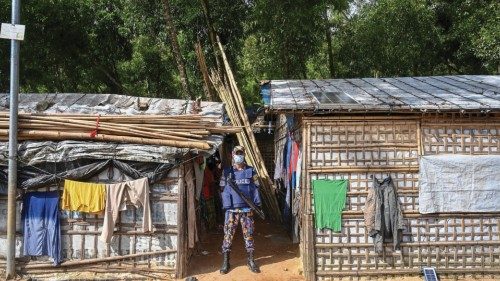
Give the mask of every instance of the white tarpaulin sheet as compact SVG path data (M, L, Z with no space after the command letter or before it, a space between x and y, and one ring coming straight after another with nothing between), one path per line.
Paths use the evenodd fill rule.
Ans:
M434 155L432 156L422 156L420 162L420 174L419 211L424 214L429 213L452 212L500 212L500 155Z

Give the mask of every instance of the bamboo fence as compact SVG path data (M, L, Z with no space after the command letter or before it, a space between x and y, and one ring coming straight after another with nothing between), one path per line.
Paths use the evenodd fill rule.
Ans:
M61 249L64 261L56 267L46 259L41 259L16 262L16 266L20 272L38 276L58 272L69 272L76 271L94 273L113 273L120 274L137 272L143 274L163 273L172 276L182 274L181 270L185 270L188 261L181 259L186 254L182 244L185 234L185 220L183 210L185 206L183 182L185 181L183 173L184 165L192 165L192 162L188 162L170 171L166 177L151 187L151 205L154 233L145 233L142 229L142 209L131 208L126 212L121 212L110 244L103 243L99 238L102 232L103 214L83 214L77 219L73 218L70 212L62 212L66 214L60 217L61 225ZM61 186L44 187L45 191L54 190L61 190ZM94 176L89 181L108 176L106 170L103 175ZM113 181L121 178L120 173L113 174ZM17 239L22 239L22 232L16 232ZM167 217L168 213L180 216L178 217ZM0 197L0 201L5 201L7 197ZM6 234L0 232L0 236Z
M460 213L420 214L418 209L419 183L419 156L433 154L466 154L471 155L500 154L500 123L496 116L467 118L451 115L415 117L403 118L399 116L371 116L363 117L345 116L304 118L302 129L303 146L302 211L301 249L306 280L331 280L376 276L389 276L420 273L421 267L426 266L436 267L439 274L500 274L500 240L499 229L500 213ZM374 177L381 179L389 175L393 178L403 212L405 227L401 251L394 251L392 241L384 244L384 254L376 255L371 239L365 229L363 215L367 192L371 185ZM349 179L346 206L342 216L342 229L340 233L314 229L314 213L311 182L316 179Z

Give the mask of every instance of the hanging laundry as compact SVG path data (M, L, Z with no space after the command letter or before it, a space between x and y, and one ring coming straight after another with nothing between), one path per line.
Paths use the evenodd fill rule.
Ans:
M282 178L283 160L284 155L283 154L283 150L279 144L276 152L274 172L273 179L276 180L280 179Z
M205 220L207 223L207 229L214 229L216 226L216 218L215 197L216 193L215 186L215 181L213 173L213 170L215 170L215 165L212 163L206 165L203 182L202 197L202 207Z
M292 199L291 176L290 172L291 162L292 149L293 145L292 144L292 140L290 135L288 135L286 141L284 152L284 162L283 171L284 175L285 195L285 201L283 207L283 222L289 229L291 225L292 216L291 209Z
M133 204L136 208L143 207L143 218L142 227L144 232L151 232L153 229L152 225L150 201L149 200L149 184L147 178L141 178L141 179L112 184L106 184L106 208L104 217L103 228L101 239L107 243L109 243L113 235L115 225L119 215L119 212L127 209L127 203Z
M91 213L97 213L102 212L105 208L105 200L106 190L104 184L80 182L76 181L68 180L64 180L64 189L62 197L62 209L71 211L75 211Z
M292 213L293 217L292 224L292 243L299 243L300 241L300 223L301 217L300 219L301 209L301 201L300 192L295 191L297 192L294 192L294 198L292 204Z
M296 174L296 188L299 189L300 189L301 184L301 180L302 164L302 153L303 152L299 151L298 158L297 157Z
M195 177L195 184L196 191L195 189L196 198L200 198L199 197L202 191L203 186L204 172L206 165L206 158L201 155L194 159L193 164L194 171Z
M291 182L290 183L292 189L295 189L297 182L296 174L299 151L299 147L298 143L294 140L292 140L292 145L289 171L290 177Z
M24 228L23 239L23 254L27 256L40 256L47 255L53 259L53 264L57 265L62 261L60 223L59 218L59 194L57 190L50 192L33 192L25 194L23 202L22 220Z
M348 180L314 180L313 183L314 210L315 214L315 225L317 229L329 228L330 229L337 232L341 231L341 219L342 211L345 207L348 183Z
M376 253L382 253L384 239L392 236L395 250L399 249L402 238L402 231L404 228L401 207L397 198L396 190L391 177L390 176L379 182L374 176L373 187L369 189L365 205L364 214L365 224L369 236L373 238Z
M215 182L214 176L211 170L207 167L206 166L204 173L203 183L202 194L205 199L207 199L212 198L215 194L215 190L214 186Z

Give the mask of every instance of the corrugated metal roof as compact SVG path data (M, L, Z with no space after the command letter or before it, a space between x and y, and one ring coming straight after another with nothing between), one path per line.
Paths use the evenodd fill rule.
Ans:
M451 76L409 77L383 78L337 79L313 80L272 80L261 87L261 94L265 103L271 110L290 111L296 110L313 111L331 110L372 111L389 111L438 110L448 111L459 110L487 110L496 111L500 110L500 76L466 75L455 75ZM320 102L313 96L319 92L332 93L338 96L345 95L345 97L328 103ZM345 104L341 101L351 101Z

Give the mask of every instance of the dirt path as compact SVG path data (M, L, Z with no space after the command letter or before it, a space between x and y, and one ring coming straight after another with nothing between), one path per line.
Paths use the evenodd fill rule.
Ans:
M260 221L256 223L256 233L255 237L256 249L256 262L260 265L261 273L257 274L250 272L246 265L246 256L243 239L240 228L234 238L233 247L231 254L231 269L229 273L225 275L220 275L219 270L222 260L222 256L221 251L222 233L212 233L206 234L203 238L199 252L193 256L188 268L188 276L194 276L201 281L296 281L300 281L304 280L301 270L298 245L291 244L291 241L284 231L282 226L275 226L269 223ZM440 276L440 280L444 281L455 280L477 280L488 281L499 280L491 276L460 276L456 278L451 276ZM420 276L399 276L395 277L368 278L363 280L406 281L421 281L424 279ZM203 255L202 251L206 251Z
M240 228L234 238L230 261L231 269L229 273L225 275L220 275L219 270L222 260L221 247L222 237L222 233L212 233L206 234L202 241L199 253L195 254L191 260L188 270L188 276L194 276L201 281L233 281L261 281L282 280L299 281L304 279L299 270L300 262L298 244L293 245L281 226L275 226L267 222L256 222L256 235L254 236L256 249L255 253L256 261L260 267L261 273L257 274L250 272L246 264L246 254ZM208 253L203 254L202 251L207 251Z

